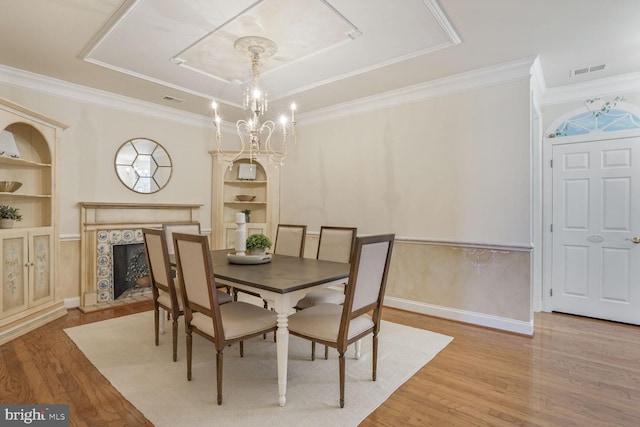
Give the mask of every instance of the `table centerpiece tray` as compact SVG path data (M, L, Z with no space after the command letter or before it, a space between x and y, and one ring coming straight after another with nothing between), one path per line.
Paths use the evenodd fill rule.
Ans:
M269 263L272 258L272 254L252 255L240 255L232 253L228 253L227 258L228 262L234 264L246 264L244 265L253 264L262 264Z

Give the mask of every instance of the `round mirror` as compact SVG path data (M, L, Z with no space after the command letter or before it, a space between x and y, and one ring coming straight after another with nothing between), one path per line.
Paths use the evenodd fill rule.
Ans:
M128 188L138 193L148 194L157 192L166 186L171 177L172 171L172 163L168 153L161 145L152 140L144 138L136 138L125 142L118 150L115 157L115 166L116 172L121 182Z

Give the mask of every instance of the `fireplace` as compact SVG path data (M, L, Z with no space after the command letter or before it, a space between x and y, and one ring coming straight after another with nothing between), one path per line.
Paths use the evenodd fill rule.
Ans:
M198 223L200 205L168 204L128 204L106 203L81 203L82 214L81 253L81 309L105 305L118 301L126 300L130 296L145 294L151 295L151 288L145 287L129 288L119 295L114 285L114 248L118 246L132 246L131 250L134 251L135 245L143 245L142 227L160 227L165 223Z
M148 270L144 244L136 243L125 245L113 245L113 277L114 299L116 300L129 297L138 294L150 291L151 282Z
M113 299L116 300L129 297L138 294L143 294L150 289L150 279L148 272L146 257L143 243L132 243L134 244L112 245L113 261Z

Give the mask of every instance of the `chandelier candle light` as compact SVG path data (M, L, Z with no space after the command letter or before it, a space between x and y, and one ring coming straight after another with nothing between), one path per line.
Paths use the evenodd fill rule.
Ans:
M250 109L251 117L248 121L239 119L236 123L237 134L240 138L240 150L225 151L222 146L221 121L215 100L211 103L214 113L214 122L216 129L216 138L217 150L231 168L234 162L242 156L246 154L251 162L258 159L259 155L265 154L270 161L283 166L285 159L294 148L297 143L295 114L296 104L291 104L290 118L283 114L280 118L282 141L278 147L274 147L271 142L272 135L276 129L276 124L271 120L261 122L261 118L268 109L268 97L265 91L259 86L260 72L259 67L261 58L271 57L277 50L276 44L268 39L255 36L239 38L234 44L236 50L251 57L252 69L252 81L247 87L244 95L243 106L245 110ZM288 145L288 135L293 139L293 143Z

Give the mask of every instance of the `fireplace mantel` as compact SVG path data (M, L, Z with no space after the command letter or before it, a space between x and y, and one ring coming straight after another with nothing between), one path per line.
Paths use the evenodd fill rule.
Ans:
M98 305L97 290L98 240L97 231L120 230L135 230L145 227L159 227L165 223L199 223L200 204L125 203L93 202L82 202L78 204L81 209L81 299L81 307Z

